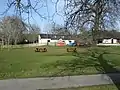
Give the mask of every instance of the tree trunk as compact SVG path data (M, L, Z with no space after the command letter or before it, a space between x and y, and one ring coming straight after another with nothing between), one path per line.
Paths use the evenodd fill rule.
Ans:
M1 51L3 49L4 41L2 36L1 48Z
M7 42L8 52L10 49L10 37L9 36Z
M100 24L95 24L93 30L92 28L92 32L93 44L97 44L98 35L99 25ZM96 23L97 23L97 22L96 21Z
M92 33L93 33L93 41L96 45L97 43L98 35L99 25L97 21L96 22L96 23Z
M15 39L14 44L15 45L17 45L17 39Z
M92 32L93 34L93 41L96 45L97 43L97 42L99 35L98 30L99 32L100 19L99 11L100 7L99 9L99 2L96 7L95 17L93 30Z

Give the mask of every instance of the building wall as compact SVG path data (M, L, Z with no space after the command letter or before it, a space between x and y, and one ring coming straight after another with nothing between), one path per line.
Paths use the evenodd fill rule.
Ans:
M111 39L103 39L103 42L101 43L111 43Z
M47 44L48 40L52 41L50 40L52 39L41 39L39 40L40 42L39 43L43 44Z
M117 39L111 39L113 38L109 39L103 39L103 42L102 43L108 44L112 44L112 40L113 40L113 44L116 44L117 43Z
M48 40L50 40L50 42L48 42L54 44L58 42L60 40L53 40L49 38L47 39L42 39L39 35L38 38L38 43L41 44L47 44ZM76 40L62 40L65 41L66 44L69 44L69 41L71 41L71 43L75 43L73 42Z
M118 43L117 39L113 39L113 43L115 44Z
M40 41L39 39L39 44L47 44L48 40L50 40L50 43L56 43L60 40L56 40L46 39L41 39ZM76 40L62 40L65 41L66 44L69 44L69 41L71 41L71 43L75 43L73 42Z

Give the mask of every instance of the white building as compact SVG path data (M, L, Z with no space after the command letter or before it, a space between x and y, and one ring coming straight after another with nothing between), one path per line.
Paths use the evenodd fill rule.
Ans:
M66 35L62 35L48 34L42 34L38 35L38 42L39 44L43 44L47 45L48 43L52 45L54 45L60 40L64 40L62 41L66 43L66 45L70 43L68 42L74 43L75 41L76 40L72 40L71 37L72 36Z
M117 44L118 42L118 40L113 38L109 38L111 39L103 39L102 43L107 44Z

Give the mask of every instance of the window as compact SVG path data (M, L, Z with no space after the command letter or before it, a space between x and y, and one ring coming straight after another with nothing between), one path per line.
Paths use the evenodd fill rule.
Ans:
M50 42L50 40L47 40L47 42Z
M54 38L57 38L55 35Z

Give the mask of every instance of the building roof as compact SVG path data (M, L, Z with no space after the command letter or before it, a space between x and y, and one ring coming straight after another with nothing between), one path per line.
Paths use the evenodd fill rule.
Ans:
M42 39L51 38L52 40L59 39L68 40L72 39L72 36L68 35L63 35L51 34L40 34L40 35Z

